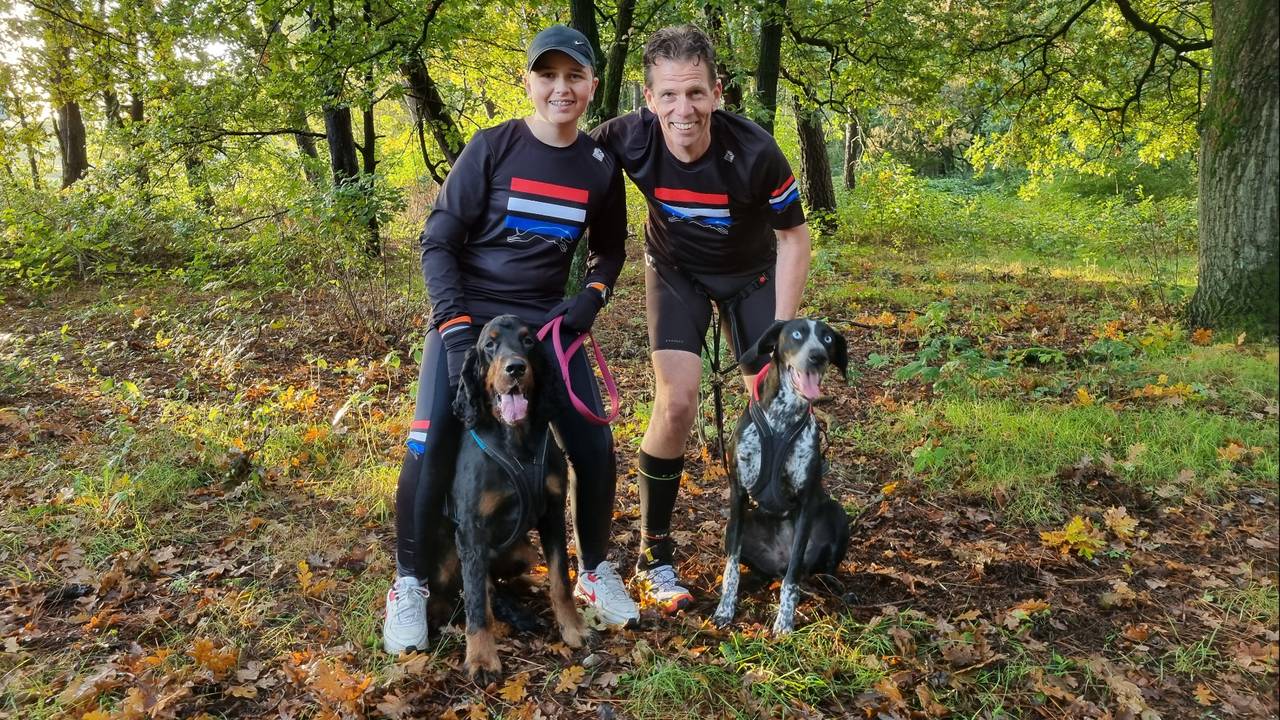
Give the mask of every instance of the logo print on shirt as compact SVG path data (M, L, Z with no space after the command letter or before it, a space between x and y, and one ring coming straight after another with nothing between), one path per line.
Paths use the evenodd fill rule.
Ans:
M507 203L507 214L504 221L505 227L514 231L507 238L508 243L526 243L538 239L555 245L565 253L583 233L589 192L583 189L526 179L513 176L511 183L511 194Z
M598 161L604 161L604 154L603 149L597 148L593 151L592 156Z
M712 230L726 236L732 221L730 215L728 194L704 193L689 190L657 187L654 191L655 202L662 211L668 222L681 222Z
M793 175L792 175L776 190L771 194L769 202L771 207L776 213L780 213L799 197L799 191Z
M726 151L724 156L724 160L730 163L734 163L735 156L732 151Z

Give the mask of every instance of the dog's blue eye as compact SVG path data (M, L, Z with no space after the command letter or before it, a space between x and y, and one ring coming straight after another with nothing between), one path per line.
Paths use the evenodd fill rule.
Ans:
M794 339L799 340L802 338L802 333L798 330L794 330L791 335Z
M824 335L823 342L826 344L830 344L832 341L832 337L829 335L825 336Z

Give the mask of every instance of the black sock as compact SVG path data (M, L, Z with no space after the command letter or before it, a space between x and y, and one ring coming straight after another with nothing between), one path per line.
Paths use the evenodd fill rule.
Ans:
M641 450L638 455L641 526L641 546L636 568L647 569L660 565L673 563L674 544L669 535L671 519L677 497L684 464L683 455L669 459L653 457Z

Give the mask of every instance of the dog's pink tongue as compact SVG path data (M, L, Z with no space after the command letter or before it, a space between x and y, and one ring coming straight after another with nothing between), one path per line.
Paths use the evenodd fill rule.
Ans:
M499 412L503 421L507 423L514 423L520 421L526 416L528 408L528 401L523 395L513 394L501 394L499 397Z
M818 399L820 395L820 374L815 372L802 373L798 370L792 369L791 374L793 385L800 394L811 401Z

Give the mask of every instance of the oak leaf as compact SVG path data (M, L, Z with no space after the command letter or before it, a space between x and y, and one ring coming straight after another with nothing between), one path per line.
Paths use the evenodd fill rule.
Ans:
M530 677L528 673L520 673L510 679L501 689L499 693L501 697L511 703L515 703L525 698L527 694L527 684Z
M1120 539L1125 540L1133 538L1138 524L1138 520L1128 515L1126 507L1120 506L1114 506L1105 511L1103 515L1104 524Z
M1074 550L1079 556L1088 559L1092 558L1094 553L1106 547L1102 534L1095 528L1090 520L1077 515L1060 531L1046 531L1040 533L1043 544L1049 547L1058 549L1064 558Z
M586 672L585 668L580 665L574 665L570 666L561 672L554 692L574 692L580 684Z

